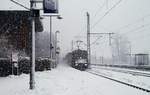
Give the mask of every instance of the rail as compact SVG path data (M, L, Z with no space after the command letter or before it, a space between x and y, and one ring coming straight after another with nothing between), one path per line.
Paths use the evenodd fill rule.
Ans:
M146 92L150 93L150 90L148 89L143 88L135 85L124 82L119 80L115 79L112 78L98 73L94 71L93 73L93 70L87 70L86 72L90 73L91 74L105 78L119 83L132 87L143 91Z

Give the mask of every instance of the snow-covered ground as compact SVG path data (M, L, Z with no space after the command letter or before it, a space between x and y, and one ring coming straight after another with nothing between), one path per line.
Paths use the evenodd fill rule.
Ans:
M114 82L98 76L96 76L86 72L77 70L70 67L64 64L61 64L60 62L59 66L51 71L40 72L36 72L35 76L36 82L36 89L32 91L28 89L29 87L29 75L24 74L19 76L9 76L5 78L0 78L0 95L149 95L149 93L141 91L119 83Z
M104 74L109 77L111 77L118 80L128 83L141 87L146 89L150 89L150 77L146 77L132 74L119 72L120 71L116 72L117 70L128 71L134 71L142 73L142 72L145 73L150 74L150 72L144 71L131 70L123 69L115 68L107 67L103 67L91 66L93 67L92 70L96 70L98 72L102 74Z

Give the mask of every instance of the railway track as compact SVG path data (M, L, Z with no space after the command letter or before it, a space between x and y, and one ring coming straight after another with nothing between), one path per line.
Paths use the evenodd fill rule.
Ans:
M91 68L101 69L113 71L117 72L126 73L134 75L142 76L146 77L150 77L150 73L139 72L137 71L123 70L116 69L112 68L108 68L98 67L93 67Z
M142 91L150 93L150 90L148 89L143 88L129 83L118 80L111 77L107 76L104 75L99 73L92 70L87 70L86 72L90 73L91 74L105 78L119 83L129 86L135 88L139 90L143 90Z
M108 67L118 68L129 69L141 71L150 71L150 65L141 66L137 65L115 65L101 64L92 64L90 65L95 66Z

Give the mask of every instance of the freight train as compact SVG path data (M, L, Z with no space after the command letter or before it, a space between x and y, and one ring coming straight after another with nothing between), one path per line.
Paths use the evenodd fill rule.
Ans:
M70 65L71 66L74 68L78 69L79 70L86 70L88 68L89 64L87 61L88 55L86 50L82 50L78 49L79 50L75 50L71 52L66 55L66 59Z

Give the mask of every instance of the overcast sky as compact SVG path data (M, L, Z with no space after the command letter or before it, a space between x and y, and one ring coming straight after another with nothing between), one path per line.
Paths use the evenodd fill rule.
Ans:
M91 32L118 32L124 36L126 36L131 43L132 51L134 53L146 53L150 51L150 43L149 45L150 37L150 9L149 3L150 5L150 0L123 0L114 8L99 22L97 23L102 16L120 0L108 0L108 3L107 0L60 0L60 13L64 18L64 19L61 23L61 36L63 41L64 49L70 49L70 44L71 40L76 38L73 36L80 35L85 35L86 37L86 12L89 12L91 16ZM104 42L103 40L107 40L107 37L101 38L103 39L98 40L99 45L93 45L92 48L92 52L93 56L96 52L99 55L105 54L108 55L110 50L109 49L108 41ZM97 38L91 37L91 43ZM92 26L97 22L96 26Z
M126 36L131 43L133 53L150 53L150 43L149 45L150 37L150 0L123 0L114 8L102 19L101 19L106 12L114 6L119 0L59 0L60 15L64 18L63 20L59 20L55 18L53 18L53 32L57 31L55 30L60 30L60 35L62 52L66 52L70 50L71 48L71 41L73 40L77 40L77 37L74 36L86 36L86 12L89 12L91 16L91 32L112 32L116 33L118 32L123 35ZM93 45L92 48L92 54L103 55L109 55L109 48L108 44L107 37L104 37L99 40L98 41L99 45ZM10 9L14 10L19 9L24 9L14 4L8 0L2 0L0 7L1 10L6 9ZM45 31L49 31L49 19L45 18L43 22L44 22ZM29 7L29 0L16 0L18 1ZM91 41L93 41L98 38L91 37ZM86 39L84 38L80 38L80 40L82 40L86 41ZM99 21L100 18L101 20ZM95 25L94 27L92 26Z

